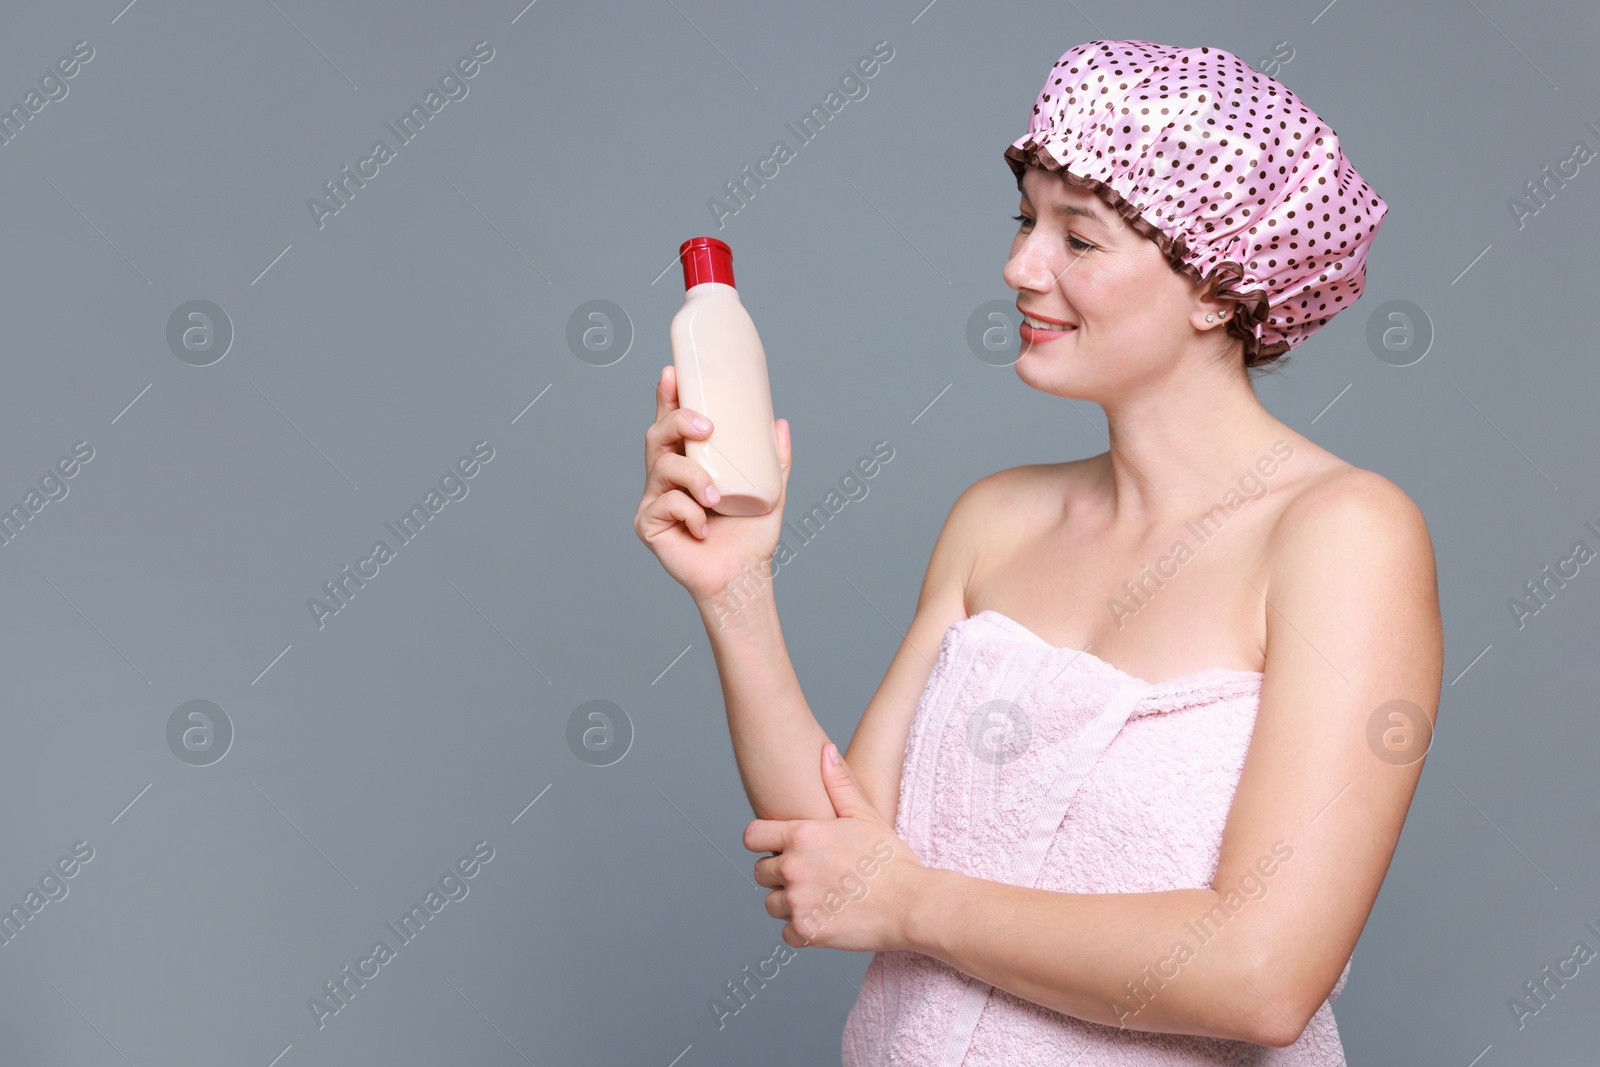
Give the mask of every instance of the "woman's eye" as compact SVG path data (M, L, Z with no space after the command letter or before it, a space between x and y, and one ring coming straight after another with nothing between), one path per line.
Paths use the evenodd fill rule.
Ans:
M1068 240L1069 245L1074 251L1085 252L1095 249L1093 245L1082 241L1073 236L1069 235ZM1019 223L1019 227L1025 227L1031 224L1033 220L1024 214L1018 214L1012 218Z

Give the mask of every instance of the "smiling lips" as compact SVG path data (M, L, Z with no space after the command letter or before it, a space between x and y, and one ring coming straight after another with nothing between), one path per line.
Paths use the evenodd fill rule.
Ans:
M1023 321L1019 331L1022 340L1031 345L1042 345L1059 339L1075 331L1077 325L1024 311L1019 307L1023 317Z

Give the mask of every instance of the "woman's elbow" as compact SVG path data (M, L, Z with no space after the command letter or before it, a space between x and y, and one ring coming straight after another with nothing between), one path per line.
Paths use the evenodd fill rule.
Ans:
M1309 1023L1314 1010L1307 1011L1296 991L1288 989L1280 982L1276 982L1268 975L1261 974L1251 978L1243 993L1258 1004L1258 1010L1254 1013L1249 1040L1256 1044L1276 1048L1284 1048L1297 1042Z
M1274 1016L1273 1020L1264 1020L1253 1043L1275 1048L1285 1048L1297 1042L1309 1021L1294 1023L1287 1023L1281 1018Z
M1268 951L1239 973L1239 994L1243 1001L1255 1007L1248 1015L1245 1039L1255 1044L1283 1049L1299 1040L1319 1005L1308 1006L1303 990L1293 985L1286 977L1292 971L1281 958Z

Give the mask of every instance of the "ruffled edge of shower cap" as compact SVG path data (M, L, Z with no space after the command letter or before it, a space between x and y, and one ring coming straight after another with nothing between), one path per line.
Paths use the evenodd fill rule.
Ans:
M1004 158L1020 183L1026 167L1034 165L1098 196L1137 232L1156 243L1171 265L1200 285L1216 282L1215 296L1235 301L1238 311L1225 328L1242 341L1246 367L1263 367L1305 341L1339 311L1353 305L1364 290L1366 255L1387 214L1387 204L1357 173L1340 147L1336 133L1285 86L1223 50L1209 47L1181 48L1142 41L1090 41L1069 50L1053 66L1035 102L1028 132L1005 149ZM1219 256L1230 233L1191 242L1186 231L1174 220L1170 231L1148 220L1145 207L1132 201L1110 182L1116 180L1133 192L1139 170L1114 166L1114 151L1088 160L1111 181L1073 171L1069 139L1094 133L1094 143L1105 144L1112 128L1092 113L1058 126L1066 93L1053 93L1059 69L1096 51L1110 51L1115 45L1141 49L1169 60L1187 55L1234 65L1233 75L1265 83L1267 94L1278 99L1268 114L1299 117L1305 132L1305 145L1323 147L1323 158L1311 161L1298 181L1302 184L1313 178L1333 181L1340 205L1362 203L1371 226L1319 274L1320 285L1288 286L1274 295L1263 278L1254 277L1242 261ZM1331 286L1340 293L1330 314L1291 321L1282 312L1293 299ZM1278 200L1261 208L1252 225L1271 216L1285 195L1280 192ZM1157 131L1157 137L1183 118L1180 114ZM1129 94L1148 83L1149 75L1128 89ZM1153 98L1176 104L1177 93ZM1127 99L1121 95L1108 101L1114 108ZM1103 68L1098 58L1084 73ZM1208 110L1220 110L1220 105L1207 100ZM1234 237L1245 230L1243 222L1234 228ZM1208 233L1217 224L1207 219ZM1183 109L1197 115L1190 103ZM1213 259L1208 272L1202 265Z

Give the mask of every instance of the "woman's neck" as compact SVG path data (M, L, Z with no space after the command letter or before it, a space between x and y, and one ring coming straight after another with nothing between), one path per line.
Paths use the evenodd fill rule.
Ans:
M1274 452L1274 442L1301 439L1262 406L1247 378L1223 378L1218 374L1197 382L1168 381L1129 400L1106 408L1110 447L1103 460L1102 477L1110 525L1132 531L1157 529L1181 522L1216 505L1231 489L1237 493L1241 478L1254 471L1264 487L1271 484L1262 474L1282 461L1283 444Z

